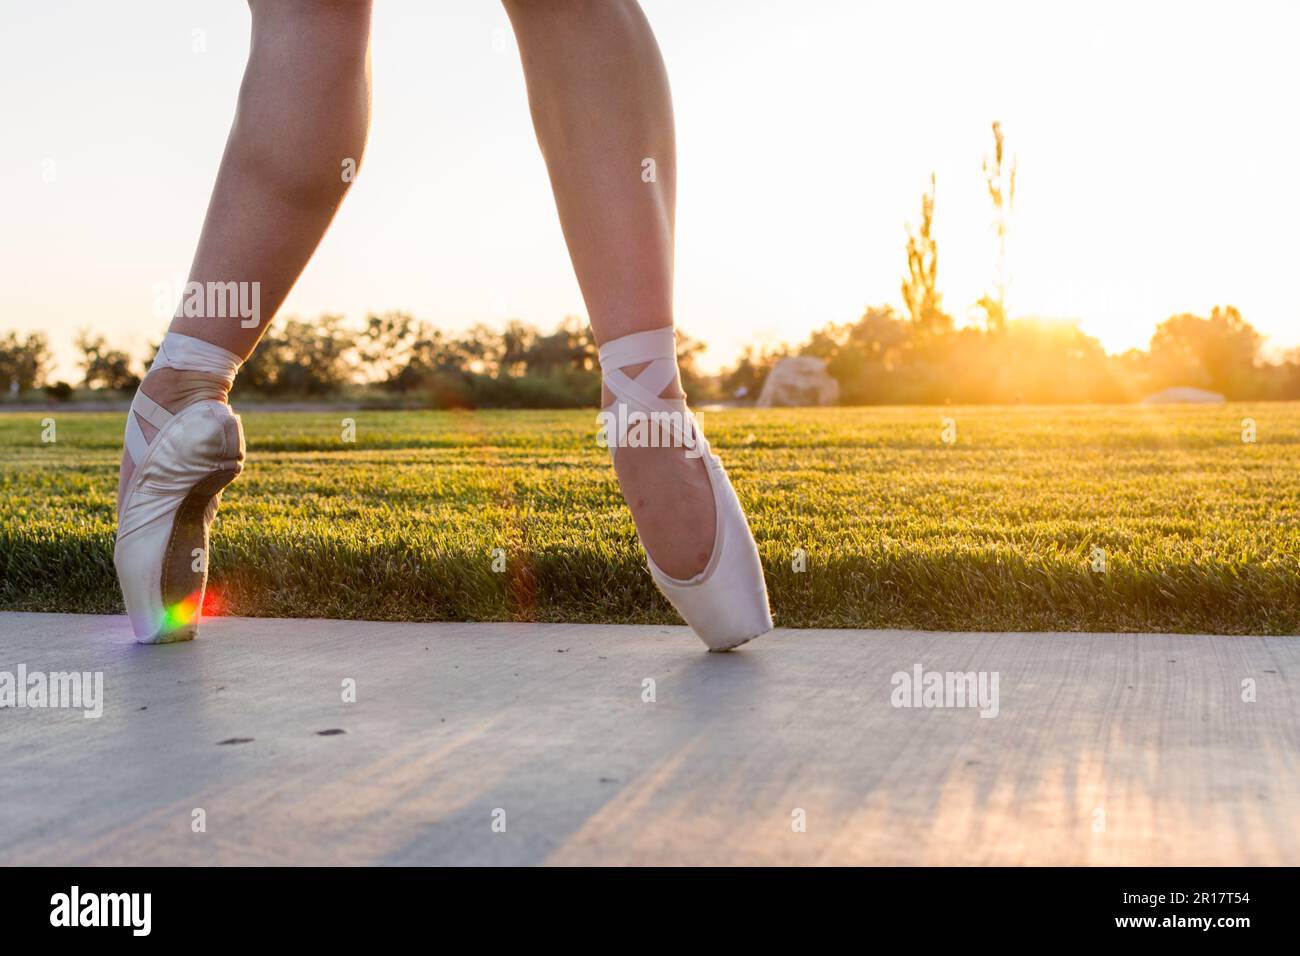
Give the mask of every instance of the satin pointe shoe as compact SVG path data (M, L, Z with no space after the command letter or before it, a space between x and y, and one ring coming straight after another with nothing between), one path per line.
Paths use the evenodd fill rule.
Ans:
M614 459L618 446L626 441L625 426L637 412L662 429L671 429L673 444L690 449L690 455L702 456L713 492L717 529L710 558L702 572L689 579L670 578L646 551L647 563L655 584L710 651L728 651L774 629L759 554L741 505L719 458L713 454L684 398L660 398L660 393L677 379L675 335L672 326L633 334L606 343L598 352L605 384L615 399L602 412L604 439ZM623 369L645 363L634 379Z
M196 401L173 413L150 398L141 387L134 397L126 425L125 446L133 467L121 500L114 558L125 606L138 643L155 644L191 640L197 631L207 579L210 531L222 490L241 473L245 456L245 441L239 417L224 402L207 399ZM154 367L181 367L194 349L176 341L187 337L169 334L163 345L173 354L165 357L161 349ZM141 426L142 420L158 431L148 441ZM199 340L190 340L210 349L218 348Z

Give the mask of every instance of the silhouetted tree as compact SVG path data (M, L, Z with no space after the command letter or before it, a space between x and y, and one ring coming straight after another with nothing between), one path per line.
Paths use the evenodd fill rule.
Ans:
M84 372L84 384L88 389L100 388L116 391L133 390L141 380L131 369L131 358L126 352L109 347L103 335L92 335L88 329L83 329L77 336L76 345L83 355L80 364Z
M983 170L989 196L994 208L994 227L997 244L996 274L993 292L982 297L977 304L985 312L985 327L993 333L1004 331L1008 319L1006 302L1007 276L1006 241L1010 216L1014 206L1017 170L1017 160L1013 157L1008 161L1005 155L1004 133L1000 122L995 120L992 124L994 140L994 152L992 157L986 156L983 163Z
M722 372L719 378L721 396L730 399L756 400L761 392L767 376L778 360L789 354L788 347L780 346L775 349L760 349L753 346L747 346L736 361L735 365Z
M1149 360L1155 384L1165 387L1187 385L1212 389L1232 398L1255 398L1252 381L1262 337L1233 306L1215 306L1208 319L1190 314L1172 316L1158 326L1151 340Z
M0 392L23 391L43 386L52 360L48 339L43 332L29 333L25 339L19 339L17 332L11 332L0 341Z
M539 334L535 337L532 350L528 357L529 372L546 372L558 369L593 371L598 367L598 351L589 325L576 316L569 315L564 318L554 332L547 334Z
M417 331L417 324L413 317L401 310L382 314L367 314L365 325L357 339L357 352L361 365L361 370L366 380L384 382L391 380L405 365L409 358L409 353Z
M943 334L952 331L952 318L942 311L941 296L937 290L937 244L933 232L936 185L936 176L932 171L929 188L922 196L920 225L915 232L908 226L907 258L908 274L900 288L913 325L924 336Z
M901 394L910 386L904 381L913 329L888 306L867 307L858 322L836 331L830 338L836 347L825 351L828 373L839 382L841 402L845 404L871 404L893 400L890 395ZM813 342L819 337L814 332Z
M239 391L255 390L270 395L302 395L317 396L333 393L356 378L355 354L358 334L337 315L324 315L315 320L287 319L271 330L241 368L234 387Z

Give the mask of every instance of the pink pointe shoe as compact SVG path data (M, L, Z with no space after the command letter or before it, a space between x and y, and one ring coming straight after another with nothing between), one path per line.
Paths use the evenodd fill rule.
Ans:
M239 419L226 403L205 398L172 413L138 389L127 420L125 444L133 469L122 496L114 558L125 605L138 643L153 644L192 640L197 630L207 579L209 532L223 489L241 472L245 455L244 437ZM201 340L169 332L153 366L179 368L225 375L229 386L240 361L235 355ZM146 440L141 421L157 430L152 440Z
M638 411L649 421L667 422L676 444L702 454L713 493L716 515L716 533L710 560L701 572L688 580L676 579L663 572L647 552L647 565L658 588L711 651L729 651L773 629L761 563L746 517L720 460L713 454L685 400L659 397L664 388L677 379L675 335L672 326L633 334L606 343L598 352L605 384L616 399L601 412L607 425L617 418L627 422ZM634 379L621 369L649 362ZM605 429L612 460L621 440L610 440L609 427Z

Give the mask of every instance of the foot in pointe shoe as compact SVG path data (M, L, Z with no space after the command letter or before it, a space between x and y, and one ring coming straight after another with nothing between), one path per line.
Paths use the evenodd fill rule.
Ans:
M602 411L603 429L657 587L711 651L729 651L773 629L759 553L742 509L721 461L712 453L677 386L676 346L673 328L667 327L608 341L599 351L605 387L613 399ZM633 423L638 412L647 420L670 423L674 447L632 447L619 422Z
M127 421L114 560L128 615L138 642L150 644L192 640L198 627L207 579L209 535L222 490L241 473L246 451L241 422L223 399L239 363L237 357L206 342L171 333L133 400Z

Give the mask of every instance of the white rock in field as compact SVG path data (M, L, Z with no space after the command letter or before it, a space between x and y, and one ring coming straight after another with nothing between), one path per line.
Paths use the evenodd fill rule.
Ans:
M1226 397L1219 393L1193 387L1171 387L1143 398L1140 403L1147 404L1201 403L1210 404L1225 403Z
M768 375L756 404L759 407L788 406L820 406L837 404L839 396L839 383L826 372L826 363L824 359L806 356L780 358Z

